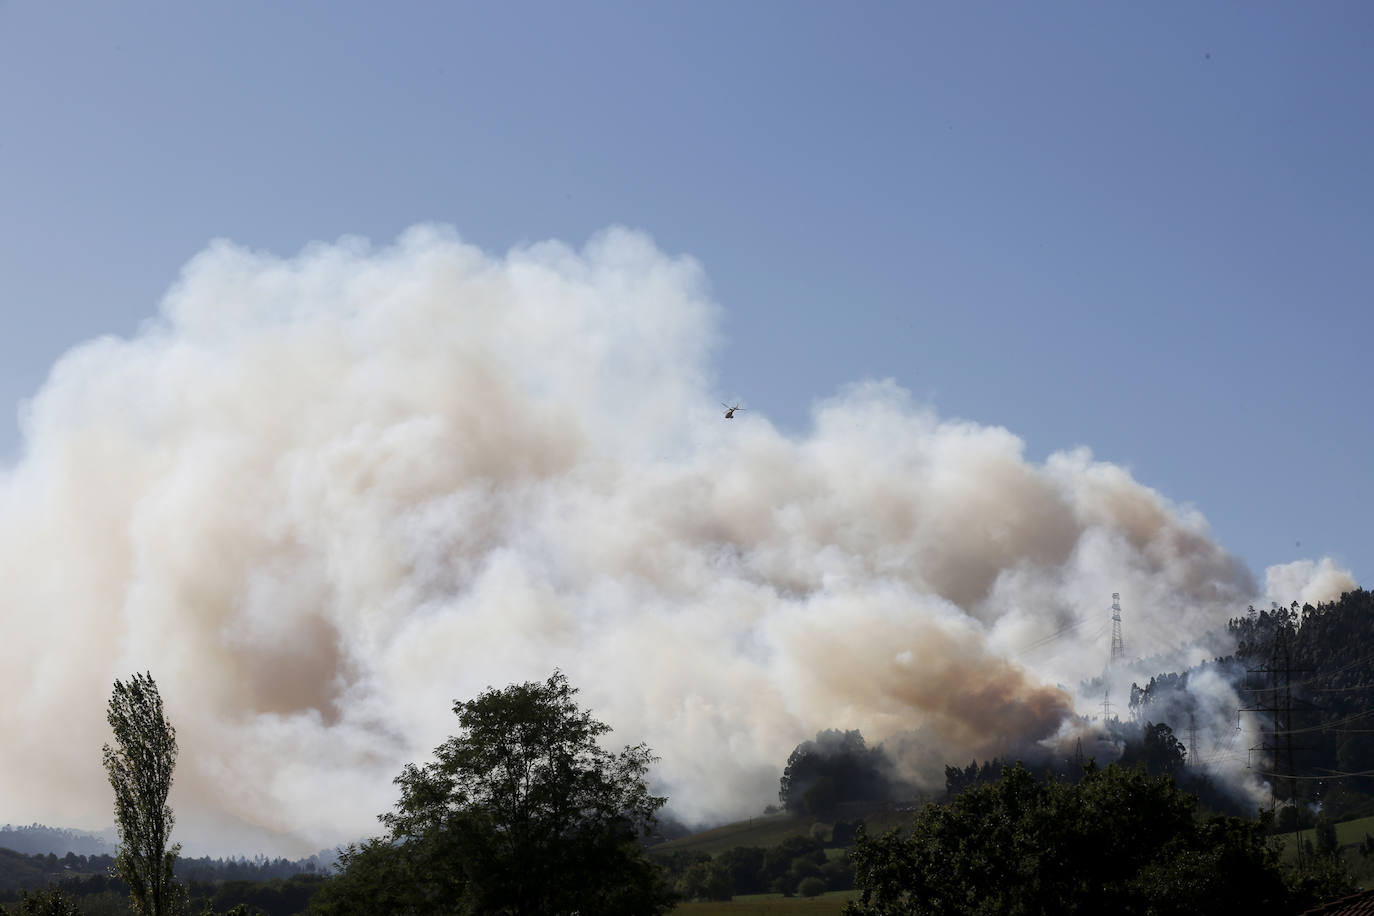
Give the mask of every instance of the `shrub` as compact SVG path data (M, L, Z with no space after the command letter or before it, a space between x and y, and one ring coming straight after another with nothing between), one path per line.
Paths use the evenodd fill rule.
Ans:
M0 904L0 914L11 914L11 916L80 916L81 912L74 900L56 886L50 886L37 891L31 895L26 891L22 891L20 901L13 904L7 909Z
M825 881L817 877L807 877L799 883L797 891L800 896L808 898L818 896L826 891Z

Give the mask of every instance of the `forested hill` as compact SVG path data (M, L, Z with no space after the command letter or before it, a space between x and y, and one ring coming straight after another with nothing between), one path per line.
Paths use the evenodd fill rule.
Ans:
M1283 748L1291 737L1296 781L1300 799L1320 804L1329 815L1338 819L1374 814L1374 593L1361 589L1346 593L1336 602L1257 611L1229 623L1237 642L1236 658L1245 664L1247 689L1255 704L1277 712L1277 743ZM1291 704L1284 698L1291 691Z
M0 903L16 899L22 890L34 890L59 882L72 894L82 897L112 891L126 895L127 887L111 876L116 862L109 853L87 856L69 852L60 857L52 853L26 854L0 847ZM319 855L297 860L259 856L249 859L178 858L175 864L175 878L193 886L218 884L228 882L237 884L279 882L299 876L322 876L331 873L336 851L323 851Z
M28 855L43 855L54 854L60 857L70 853L86 856L107 854L114 855L115 845L98 834L35 824L27 826L14 826L6 823L0 830L0 847Z
M116 844L95 833L41 825L15 826L7 824L0 828L0 850L8 850L29 857L54 857L54 861L59 860L70 870L84 871L85 859L111 859L117 851ZM289 877L302 873L327 873L332 870L338 850L323 850L312 856L300 859L270 858L265 856L220 858L179 856L176 865L176 877L186 880L264 880ZM75 859L81 860L81 867L76 867Z
M1256 759L1262 773L1274 781L1282 799L1295 790L1299 800L1338 820L1374 814L1374 593L1359 588L1330 603L1255 610L1228 622L1228 631L1235 641L1234 654L1215 662L1218 671L1233 684L1253 715L1260 717L1266 746L1281 748L1281 761ZM1160 674L1144 686L1132 685L1131 709L1138 719L1169 723L1176 733L1188 724L1189 714L1203 715L1205 700L1187 688L1193 672ZM1234 715L1234 711L1213 709L1211 715ZM1292 743L1292 769L1287 765L1287 748Z
M9 849L0 848L0 900L9 900L21 890L39 888L67 877L70 873L56 857L38 854L28 856Z
M21 890L33 890L60 881L76 894L98 893L110 887L124 887L108 877L114 865L115 845L96 834L42 825L15 826L7 824L0 828L0 902L16 899ZM328 874L333 867L338 850L323 850L317 855L297 860L264 857L219 859L179 857L174 868L178 880L190 882L263 882L287 879L299 874Z

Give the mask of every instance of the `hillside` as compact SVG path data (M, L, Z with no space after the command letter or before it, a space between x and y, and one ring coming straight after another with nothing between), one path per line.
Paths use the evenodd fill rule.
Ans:
M820 823L825 837L829 837L836 821L818 820L814 817L784 813L777 813L758 816L701 831L654 846L655 853L700 852L713 856L730 849L743 846L772 847L791 837L812 835L814 826ZM902 827L910 823L913 811L912 804L897 805L884 803L876 805L850 805L843 808L839 819L851 822L862 820L869 835L877 836L895 827Z
M6 824L0 828L0 847L29 855L43 855L54 854L61 857L69 853L88 856L114 854L116 845L110 838L94 833L63 828L50 827L40 824L21 826Z
M53 854L37 854L29 855L9 849L0 847L0 900L13 899L21 890L38 888L77 876L91 874L103 874L114 862L107 857L89 859L68 853L63 859Z
M1131 710L1134 720L1168 724L1176 735L1182 735L1190 722L1235 716L1235 708L1217 706L1210 693L1193 685L1216 675L1231 685L1263 731L1263 744L1284 754L1266 753L1252 761L1256 774L1272 782L1279 802L1289 803L1279 809L1280 825L1289 830L1300 810L1304 826L1310 825L1310 811L1320 810L1329 817L1344 821L1374 815L1374 771L1367 767L1374 754L1374 628L1374 593L1355 588L1335 602L1255 610L1228 622L1228 630L1236 645L1235 654L1181 673L1162 673L1143 685L1132 685ZM1218 753L1199 757L1204 766Z
M1342 853L1355 870L1357 876L1362 878L1374 876L1374 861L1369 861L1374 850L1374 816L1334 823L1336 842ZM1315 845L1318 841L1316 828L1280 834L1277 838L1281 844L1285 861L1296 861L1296 850L1295 839L1300 839L1304 846Z

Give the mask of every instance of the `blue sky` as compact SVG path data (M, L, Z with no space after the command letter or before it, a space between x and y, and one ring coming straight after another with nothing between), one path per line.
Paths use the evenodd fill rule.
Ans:
M611 223L647 230L665 250L698 258L724 311L724 344L715 365L721 399L738 397L786 430L805 431L811 402L856 379L890 377L944 414L1009 428L1035 459L1081 444L1175 500L1198 506L1221 541L1259 572L1268 564L1330 554L1367 582L1374 564L1366 517L1374 495L1368 463L1374 180L1374 8L1366 4L820 4L816 3L124 4L0 2L0 402L0 454L18 460L17 404L37 391L57 357L84 339L136 333L189 258L218 236L286 256L311 241L355 233L383 243L414 222L442 221L490 251L549 237L577 244Z

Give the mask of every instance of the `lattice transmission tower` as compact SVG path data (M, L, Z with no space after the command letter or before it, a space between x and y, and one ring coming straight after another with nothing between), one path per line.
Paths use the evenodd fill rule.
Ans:
M1252 754L1258 752L1268 757L1273 770L1260 773L1271 780L1271 806L1277 806L1281 800L1297 807L1299 774L1294 763L1294 752L1312 750L1311 746L1298 746L1293 743L1293 735L1308 730L1294 730L1293 717L1296 705L1301 713L1311 705L1292 696L1293 673L1308 673L1311 669L1293 667L1291 643L1293 632L1291 627L1280 624L1275 629L1268 662L1255 668L1246 668L1248 675L1266 675L1268 683L1246 689L1257 695L1254 703L1240 709L1245 712L1266 713L1271 717L1271 726L1267 729L1260 724L1261 745L1250 748ZM1287 782L1288 798L1281 799L1281 782Z
M1113 665L1125 659L1125 651L1121 625L1121 610L1119 598L1119 593L1113 593L1112 616L1113 621L1109 665Z

